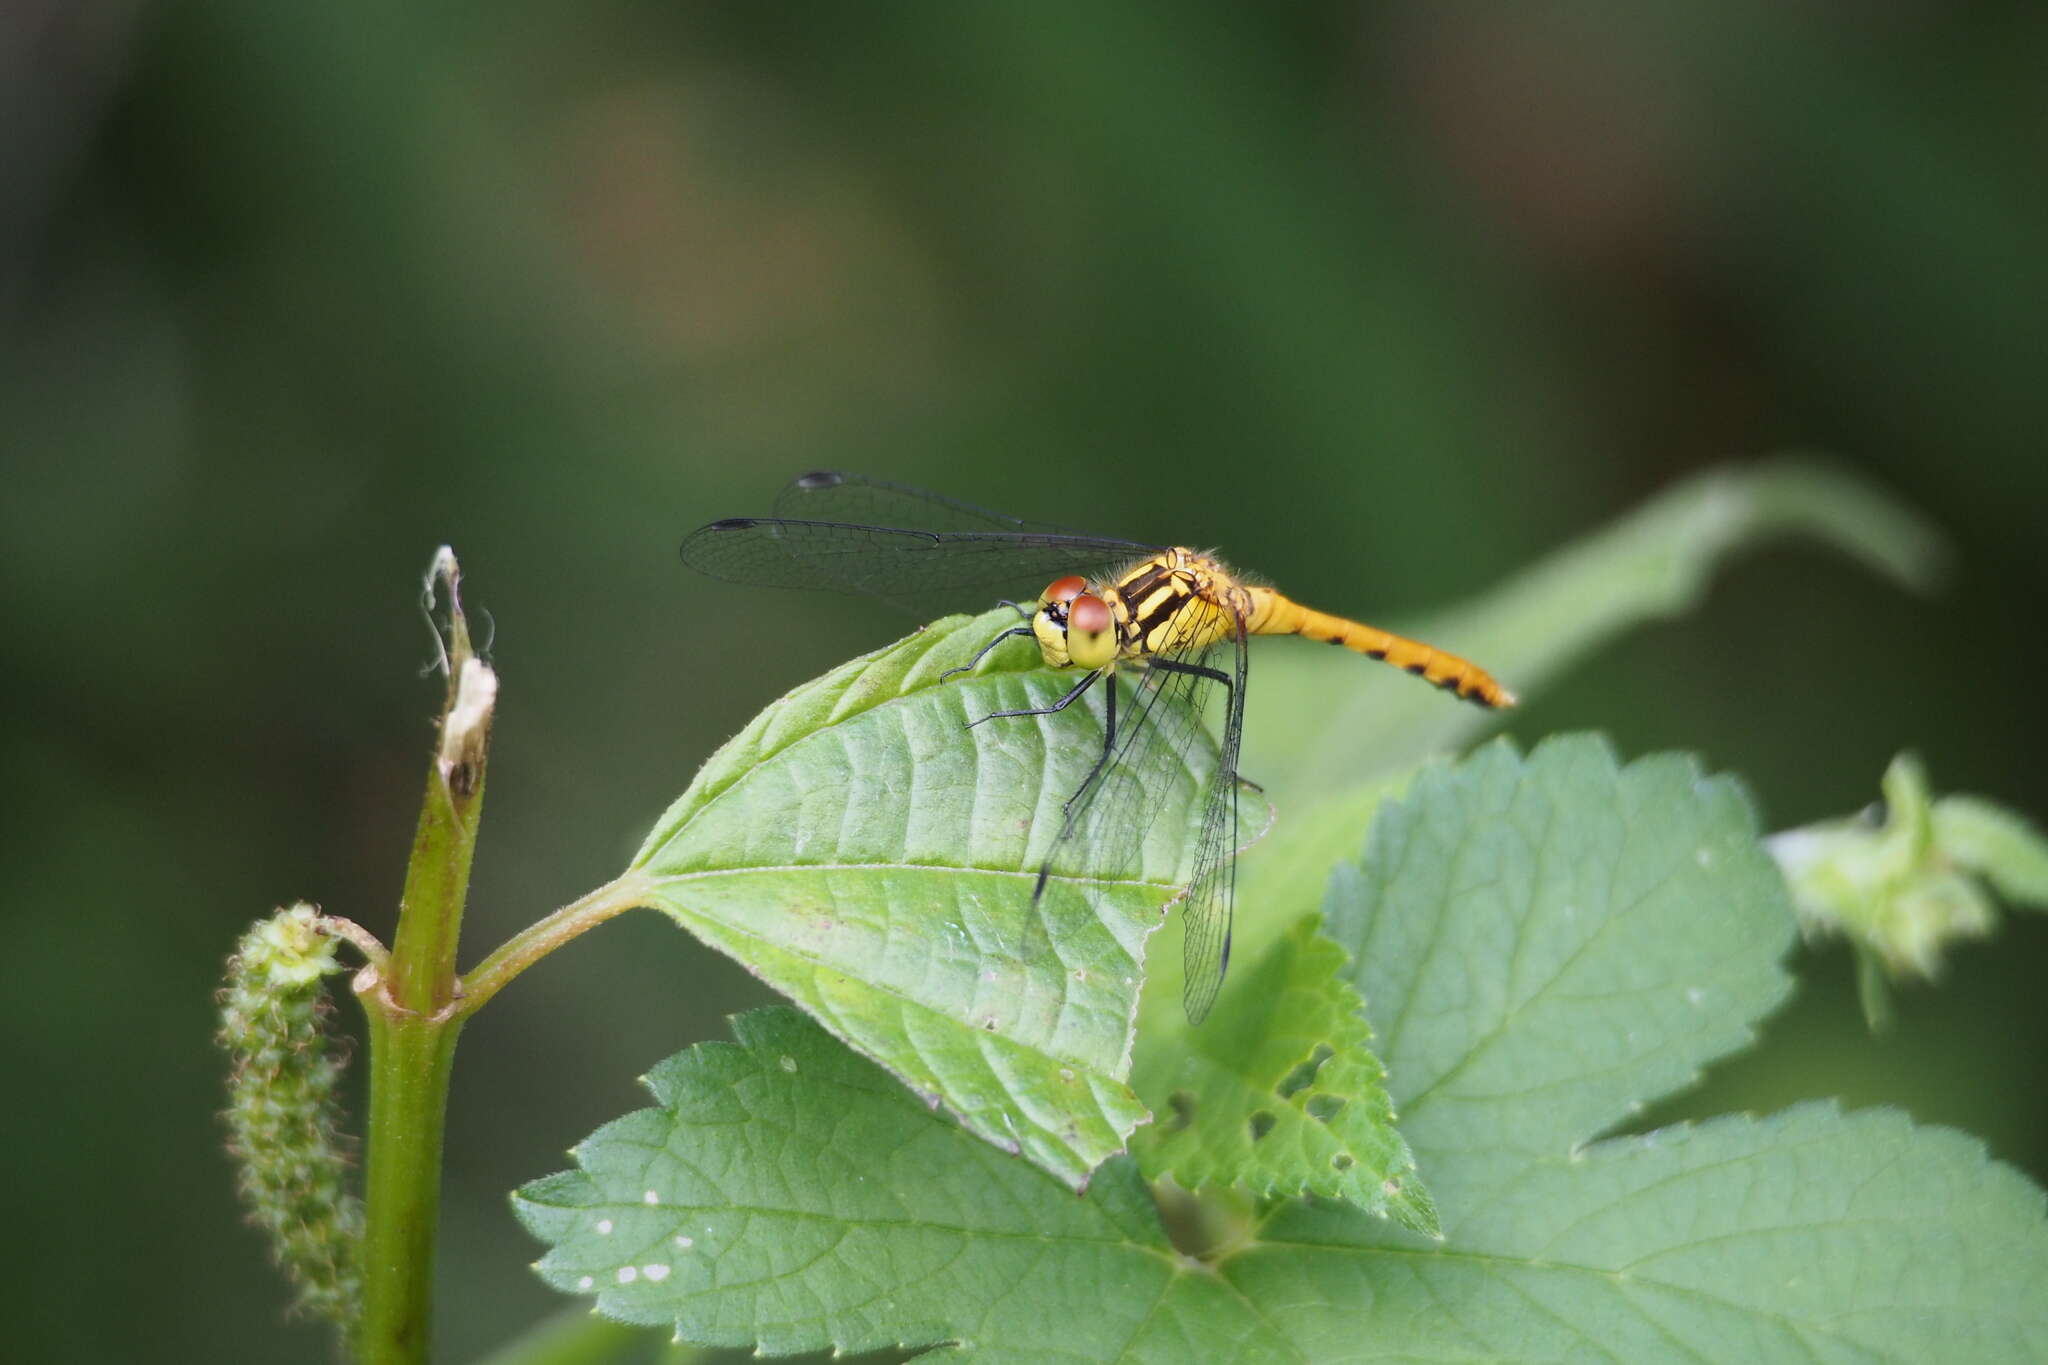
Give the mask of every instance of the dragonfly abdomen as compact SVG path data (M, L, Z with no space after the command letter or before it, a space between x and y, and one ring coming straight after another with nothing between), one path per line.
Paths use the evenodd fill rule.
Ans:
M1247 589L1252 605L1246 624L1252 634L1293 634L1337 645L1386 662L1464 699L1489 708L1511 707L1517 699L1485 670L1462 658L1419 641L1304 606L1269 588L1255 587Z

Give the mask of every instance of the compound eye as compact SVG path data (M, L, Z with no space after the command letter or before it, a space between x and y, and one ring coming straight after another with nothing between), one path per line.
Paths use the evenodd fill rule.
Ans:
M1047 587L1041 597L1041 601L1046 604L1070 603L1085 591L1086 581L1079 575L1072 575L1056 580Z
M1113 619L1109 608L1101 599L1087 595L1075 597L1070 607L1069 622L1070 629L1086 635L1099 634L1109 629Z
M1070 606L1066 639L1069 658L1074 665L1088 670L1106 667L1116 659L1118 649L1113 616L1108 606L1096 597L1084 594L1075 598Z

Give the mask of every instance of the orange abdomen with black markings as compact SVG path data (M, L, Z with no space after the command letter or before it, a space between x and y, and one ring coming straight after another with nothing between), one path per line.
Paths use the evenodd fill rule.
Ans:
M1491 708L1514 706L1516 697L1483 669L1469 661L1415 640L1304 606L1269 588L1251 587L1244 590L1251 602L1246 626L1253 634L1293 634L1342 646L1400 668L1464 699Z

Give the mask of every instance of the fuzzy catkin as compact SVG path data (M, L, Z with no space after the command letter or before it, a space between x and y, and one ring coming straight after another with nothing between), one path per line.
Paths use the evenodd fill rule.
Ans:
M354 1319L361 1299L356 1257L363 1229L363 1204L349 1189L350 1144L340 1121L336 1092L346 1061L327 1033L328 1004L321 985L324 976L341 968L334 955L336 943L319 930L317 910L301 902L252 925L236 946L220 996L222 1026L218 1038L231 1060L225 1120L230 1131L228 1149L238 1165L238 1184L251 1221L265 1231L275 1260L296 1288L295 1311L346 1325Z

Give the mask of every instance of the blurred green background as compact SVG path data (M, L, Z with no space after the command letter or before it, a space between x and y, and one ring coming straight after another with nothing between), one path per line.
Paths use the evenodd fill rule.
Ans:
M19 1360L314 1359L323 1334L281 1321L263 1246L240 1224L219 1142L211 992L233 934L271 906L303 895L389 935L438 694L417 586L436 544L456 546L505 682L465 958L612 874L710 750L783 689L902 630L881 608L727 589L685 574L673 546L698 521L764 509L787 476L819 466L861 469L1107 532L1218 545L1320 606L1396 619L1481 589L1700 467L1797 443L1827 449L1945 525L1958 553L1946 594L1915 601L1828 555L1795 546L1744 557L1694 617L1635 634L1515 716L1517 737L1594 726L1630 755L1677 746L1747 776L1772 828L1861 807L1896 748L1917 746L1939 784L2048 812L2041 695L2048 411L2048 9L2028 3L1731 3L1596 7L677 4L595 0L440 5L18 0L0 10L0 390L7 801L5 1221L18 1258L0 1303ZM469 1360L559 1306L534 1281L504 1194L641 1095L632 1078L762 991L654 916L627 916L524 977L466 1032L450 1117L441 1356ZM1866 1037L1841 948L1802 954L1803 996L1671 1113L1774 1107L1806 1094L1890 1104L1982 1134L1994 1155L2048 1176L2046 924L2025 917L1957 958L1943 988L1905 991L1896 1033Z

